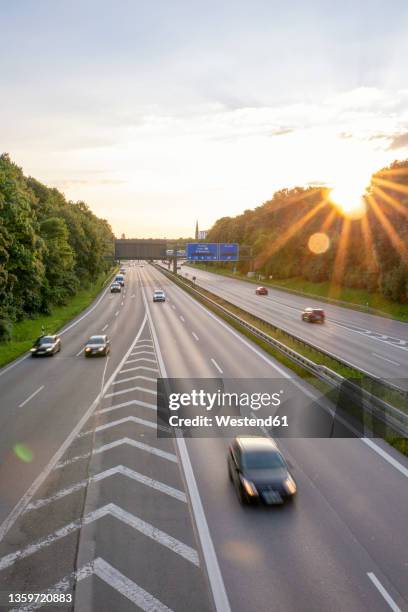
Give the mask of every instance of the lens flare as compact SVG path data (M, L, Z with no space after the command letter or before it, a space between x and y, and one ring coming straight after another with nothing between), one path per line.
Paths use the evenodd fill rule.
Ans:
M365 189L362 182L355 182L344 180L330 190L330 199L332 202L339 210L343 216L352 219L359 219L363 217L366 212L366 204L365 199L363 196Z
M25 445L22 443L18 443L14 445L13 450L16 456L22 461L26 463L30 463L33 459L33 454L31 450Z
M308 247L311 252L315 254L320 254L325 253L329 249L330 245L330 240L326 233L318 232L311 235L308 241Z

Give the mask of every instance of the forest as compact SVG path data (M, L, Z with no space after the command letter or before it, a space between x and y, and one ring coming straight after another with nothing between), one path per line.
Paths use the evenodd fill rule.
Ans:
M6 153L0 156L0 340L7 340L11 335L12 323L39 314L48 314L54 305L62 305L78 292L79 288L93 281L112 267L114 236L108 222L95 216L85 203L67 201L63 194L54 188L50 188L31 177L24 176L23 172Z
M315 282L329 281L335 287L346 287L364 289L370 293L377 292L395 302L408 304L408 160L395 162L372 175L370 183L362 200L363 209L355 216L348 216L330 200L330 190L326 187L316 187L285 189L276 192L271 199L259 206L234 217L224 217L217 220L206 238L206 242L239 242L242 253L251 253L254 260L238 262L239 271L246 272L252 267L260 273L273 279L299 278Z

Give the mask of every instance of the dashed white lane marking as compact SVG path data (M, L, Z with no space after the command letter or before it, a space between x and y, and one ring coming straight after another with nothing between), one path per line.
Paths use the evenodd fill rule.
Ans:
M53 544L57 541L93 522L107 516L111 516L117 519L178 554L193 564L199 567L199 561L197 552L189 546L184 544L171 536L116 505L117 504L110 503L90 513L81 519L78 519L70 523L23 549L18 550L5 556L0 559L0 571L12 566L18 560L24 559Z
M138 379L143 380L150 382L156 383L157 379L145 376L137 375L136 376L124 378L124 379L114 381L112 384L115 385L134 380Z
M121 306L125 305L124 304L124 301L122 299Z
M81 355L83 353L84 349L84 348L83 346L75 356L77 357Z
M115 313L115 317L119 315L119 311L118 311L116 312Z
M171 306L175 311L176 308L174 304L171 304Z
M135 298L136 296L137 295L133 294L132 293L131 298Z
M215 360L214 358L211 358L211 361L218 371L222 374L223 374L223 370L221 368Z
M372 582L378 590L393 612L402 612L401 610L389 594L375 575L374 573L368 571L367 575Z
M77 437L80 438L88 435L94 432L99 432L122 424L130 422L148 427L154 429L158 428L156 422L150 421L137 417L129 416L124 418L101 425L93 429L83 432L79 433Z
M25 405L39 393L43 390L45 386L43 385L42 385L35 391L17 407L21 408L25 406Z
M192 335L196 341L199 341L199 339L198 335L194 332L192 332Z
M175 463L179 462L176 455L151 446L133 439L126 437L101 446L95 449L92 453L88 453L81 455L79 455L65 461L58 463L55 467L55 469L59 469L83 459L89 458L91 455L103 453L124 445L130 446Z
M130 401L113 405L106 408L101 409L96 412L96 414L101 414L106 413L123 408L124 407L128 407L132 405L146 408L154 410L157 410L157 405L153 404L139 400L132 400Z
M148 366L135 366L135 367L124 369L120 371L121 374L133 371L141 370L145 370L159 373L159 371L157 368L153 368Z
M179 317L182 322L185 322L185 319L181 314L180 317Z
M108 328L109 324L106 324L102 329L102 331L104 331Z
M69 487L61 490L49 497L36 500L27 506L26 511L27 512L41 508L86 487L91 483L98 482L115 475L120 475L124 476L176 499L187 504L187 499L185 493L161 482L153 479L135 471L125 466L119 465L92 476L87 479L80 481Z
M401 364L397 362L382 356L378 354L373 352L372 355L387 362L392 364L396 366L400 366Z
M142 392L153 395L157 395L157 392L158 391L136 386L118 391L113 392L105 395L105 398L108 398L133 392Z

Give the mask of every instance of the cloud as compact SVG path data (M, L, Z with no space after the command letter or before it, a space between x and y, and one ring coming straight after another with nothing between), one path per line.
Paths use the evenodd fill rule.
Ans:
M394 137L389 147L389 150L394 150L406 147L408 147L408 132L405 132Z

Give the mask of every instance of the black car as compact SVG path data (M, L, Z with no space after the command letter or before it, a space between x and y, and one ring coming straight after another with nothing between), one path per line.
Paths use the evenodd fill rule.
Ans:
M292 499L297 489L295 481L290 473L287 463L273 440L267 437L236 437L230 445L227 458L229 478L233 483L241 503L246 504L253 502L262 502L268 504L281 504L286 500Z
M305 308L302 314L302 320L308 322L314 323L315 322L324 323L325 319L325 313L323 309L317 308Z
M85 357L98 356L105 356L109 354L110 350L110 341L107 335L97 335L90 337L86 344L84 349L84 353Z
M39 356L46 356L53 355L61 350L61 340L59 336L55 335L43 335L38 338L35 342L31 350L32 357Z

